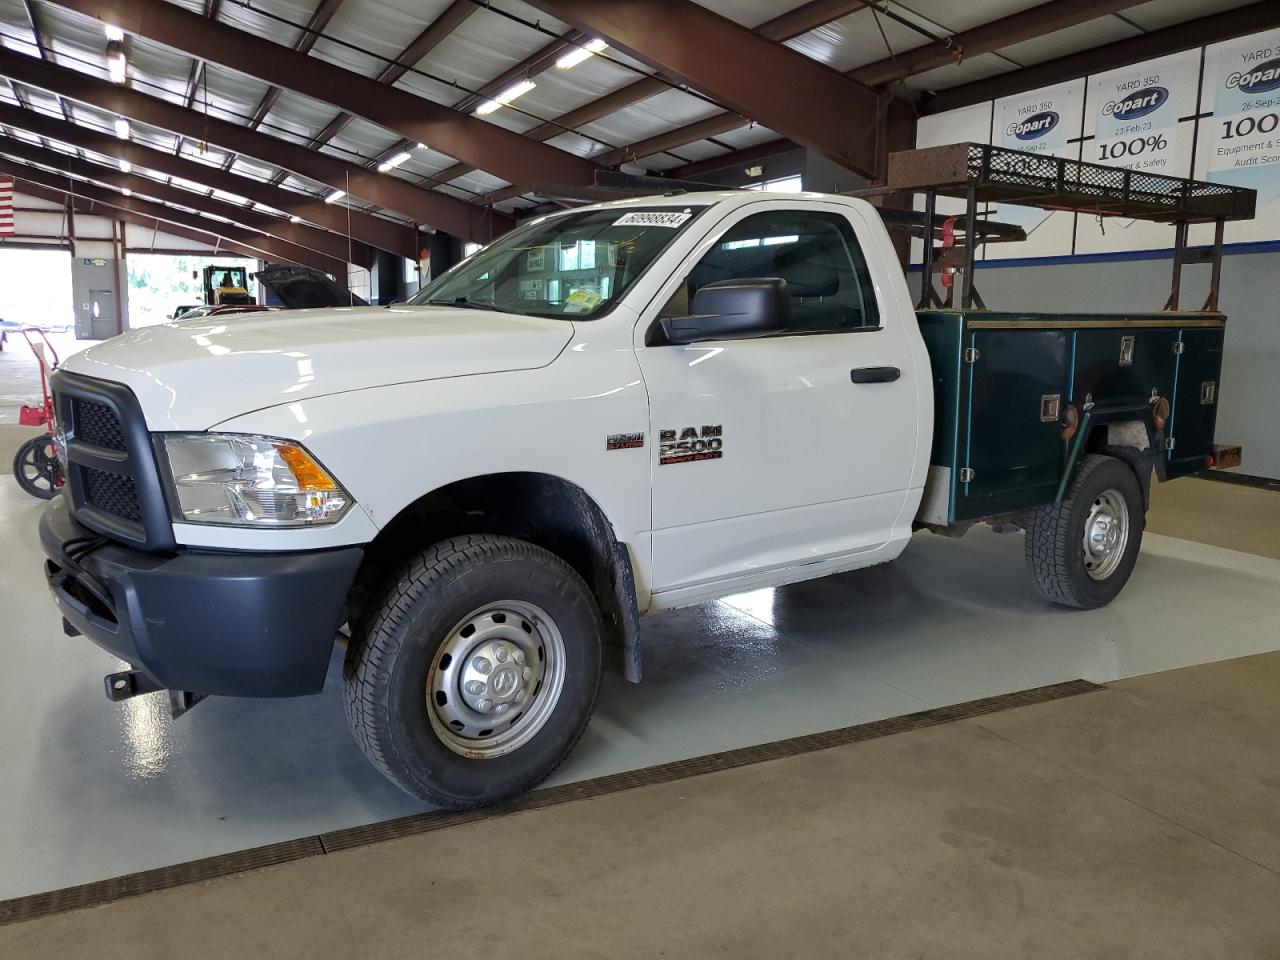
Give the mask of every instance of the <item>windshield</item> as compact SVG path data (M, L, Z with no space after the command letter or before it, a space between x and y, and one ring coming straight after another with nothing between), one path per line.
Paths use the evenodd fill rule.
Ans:
M640 208L614 208L571 213L535 221L508 234L422 288L407 302L414 305L435 304L492 309L544 317L587 319L607 311L698 213L703 206Z

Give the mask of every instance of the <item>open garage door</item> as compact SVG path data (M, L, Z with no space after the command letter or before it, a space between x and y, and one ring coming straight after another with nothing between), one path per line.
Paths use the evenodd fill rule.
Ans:
M129 327L136 328L169 322L179 310L204 303L202 272L207 265L244 266L250 275L260 269L259 261L251 259L223 256L208 257L182 254L132 253L127 254L129 311ZM257 302L262 302L256 281L251 281L250 292Z
M70 254L64 249L39 250L5 247L0 249L0 299L0 320L9 330L22 325L33 325L59 331L70 329L74 323L71 264ZM14 338L10 332L8 348L12 348Z

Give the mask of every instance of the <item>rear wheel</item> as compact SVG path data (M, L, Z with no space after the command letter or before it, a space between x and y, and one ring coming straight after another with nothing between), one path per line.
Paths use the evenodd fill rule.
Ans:
M55 447L51 436L41 435L30 439L21 445L14 458L13 467L14 476L21 488L32 496L46 500L51 499L58 493L63 481L61 466L57 459Z
M1038 508L1026 515L1026 560L1042 595L1054 603L1084 609L1100 607L1111 601L1125 585L1135 565L1145 524L1143 497L1138 479L1129 465L1113 457L1090 455L1083 458L1061 503Z
M577 573L556 556L529 543L497 536L467 536L444 541L414 557L383 601L354 634L344 669L346 714L354 737L372 763L406 792L438 806L461 809L485 805L529 790L554 770L580 737L593 708L600 678L602 626L594 599Z

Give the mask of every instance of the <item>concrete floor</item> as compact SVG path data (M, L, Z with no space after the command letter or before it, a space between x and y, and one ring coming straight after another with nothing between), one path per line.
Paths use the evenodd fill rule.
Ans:
M555 781L574 780L877 719L1078 677L1100 682L1280 648L1274 617L1280 610L1280 561L1153 534L1128 590L1109 608L1084 614L1049 607L1039 598L1022 568L1022 538L977 530L960 542L921 534L899 562L859 573L754 593L644 620L646 682L638 686L607 676L595 720ZM321 696L288 701L209 700L175 723L158 696L113 706L101 694L101 677L120 663L82 640L63 637L41 578L34 525L42 505L0 481L0 586L10 683L0 706L0 810L0 898L7 898L413 813L422 809L369 768L345 730L336 668ZM1198 481L1209 497L1237 489Z
M1107 690L847 746L474 823L0 929L0 955L29 958L249 957L398 957L437 953L451 957L775 957L975 958L1275 959L1280 952L1280 714L1275 710L1280 654L1268 654L1117 682Z

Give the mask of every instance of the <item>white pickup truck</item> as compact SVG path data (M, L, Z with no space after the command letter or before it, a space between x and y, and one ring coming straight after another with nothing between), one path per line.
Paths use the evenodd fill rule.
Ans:
M875 207L843 196L732 192L642 198L579 208L528 222L430 283L406 304L205 318L126 334L76 354L53 379L66 488L41 520L48 578L69 635L84 634L134 667L106 678L111 699L169 689L178 712L203 695L292 696L320 692L336 642L345 642L345 705L352 733L373 764L408 793L444 807L473 807L528 789L550 773L577 742L591 714L606 649L619 648L627 677L640 677L639 615L894 560L921 525L951 531L985 517L1028 529L1028 558L1047 598L1082 608L1108 602L1127 580L1141 541L1146 483L1164 461L1172 353L1108 411L1082 366L1054 394L1031 377L1026 410L1016 416L1007 389L988 420L961 365L1000 351L1028 317L939 310L918 320L898 258ZM1107 340L1097 355L1133 363L1132 318L1080 318L1079 330ZM1171 336L1206 328L1221 338L1221 316L1163 313ZM964 461L980 435L1007 437L1008 463ZM1049 467L1029 473L1020 415ZM921 328L935 330L942 355L931 358ZM959 433L966 405L974 436ZM981 482L1008 479L994 494Z

